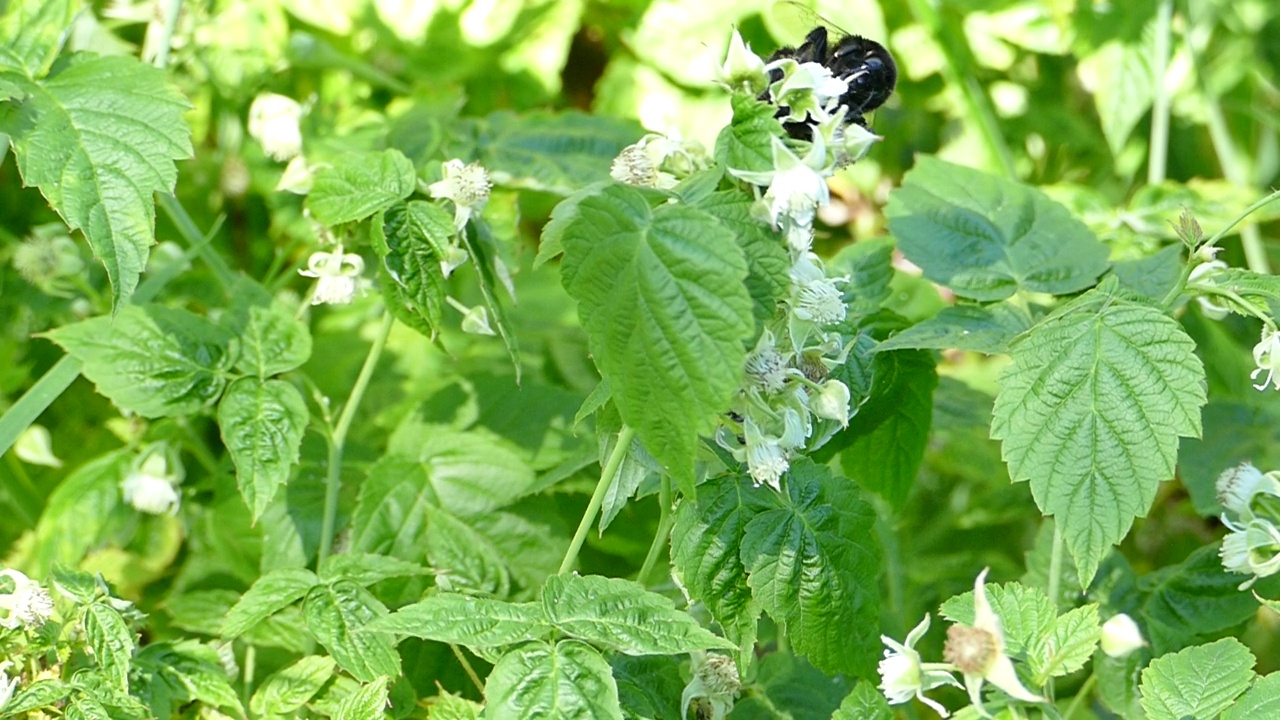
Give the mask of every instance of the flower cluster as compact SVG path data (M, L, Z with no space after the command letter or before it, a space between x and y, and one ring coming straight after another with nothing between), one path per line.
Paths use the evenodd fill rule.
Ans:
M1239 586L1241 590L1251 587L1257 580L1280 572L1280 473L1273 471L1265 474L1248 462L1222 472L1216 483L1217 499L1224 509L1222 521L1232 531L1223 539L1220 554L1224 568L1229 572L1252 575Z
M690 706L697 704L701 709L694 716L711 720L723 720L733 708L735 699L741 689L741 683L737 667L733 659L725 655L696 652L693 658L693 677L684 690L682 697L682 708L681 717L687 717Z
M37 582L15 569L0 570L0 586L12 584L13 589L7 592L0 592L0 627L12 630L19 628L30 629L39 628L53 616L53 601L49 592Z

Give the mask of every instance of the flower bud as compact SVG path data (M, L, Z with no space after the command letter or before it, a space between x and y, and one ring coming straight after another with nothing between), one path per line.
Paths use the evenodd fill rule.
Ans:
M1126 614L1120 613L1107 620L1102 626L1101 630L1100 645L1103 652L1113 658L1123 658L1146 644L1139 628L1135 621Z
M264 93L255 98L249 110L248 123L248 133L260 143L267 155L278 162L290 160L300 154L302 147L302 138L299 124L303 109L296 101L281 95L270 93Z

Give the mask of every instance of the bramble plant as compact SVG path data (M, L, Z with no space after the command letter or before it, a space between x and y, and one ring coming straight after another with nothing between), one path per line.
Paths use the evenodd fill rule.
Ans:
M1037 2L975 2L963 18L929 4L834 3L817 9L897 53L897 97L882 108L854 102L874 63L839 68L821 53L752 51L802 39L760 4L651 2L371 3L118 3L82 8L71 0L16 0L0 5L0 197L3 201L0 373L0 718L468 718L889 720L896 717L1255 719L1280 715L1280 291L1264 239L1279 213L1276 113L1280 58L1256 40L1280 29L1280 6L1154 3L1049 13Z

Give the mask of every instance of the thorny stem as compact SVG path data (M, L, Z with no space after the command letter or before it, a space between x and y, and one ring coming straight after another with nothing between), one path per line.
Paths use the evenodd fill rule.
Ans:
M616 444L606 463L596 487L558 571L560 575L567 574L573 566L592 524L593 524L601 506L604 498L629 450L635 432L630 426L623 426L619 432Z
M328 463L325 483L326 490L317 566L323 562L331 552L336 519L338 501L341 488L341 466L346 438L357 408L366 390L394 323L394 315L387 309L380 327L358 376L328 440Z

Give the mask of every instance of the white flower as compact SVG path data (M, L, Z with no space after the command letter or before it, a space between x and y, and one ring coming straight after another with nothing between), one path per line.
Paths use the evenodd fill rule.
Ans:
M12 661L6 660L0 663L0 712L6 706L14 694L18 684L19 676L15 675L12 679L7 676L7 669L13 664Z
M255 98L249 110L248 123L248 133L261 144L265 152L276 161L288 161L299 155L302 147L302 138L299 123L303 110L298 103L290 98L272 93L264 93Z
M808 413L801 413L793 407L787 407L782 410L783 422L783 434L778 440L778 445L784 450L800 447L813 430ZM797 387L796 394L803 398L804 390Z
M301 275L318 279L311 300L311 305L330 304L349 304L355 297L358 287L358 279L364 268L363 259L356 253L344 253L342 245L338 245L333 252L317 251L310 256L307 269L299 270Z
M169 472L167 460L163 451L155 451L150 454L120 483L125 501L140 512L156 515L167 514L176 516L180 503L180 497L174 485L175 475Z
M847 427L849 418L850 391L844 383L838 380L832 379L823 383L821 391L811 399L811 410L815 416L839 422L842 427Z
M745 374L749 383L763 392L774 393L781 391L785 386L787 363L786 357L776 350L774 337L770 331L765 330L758 341L756 347L745 359Z
M790 274L793 285L792 292L793 313L797 318L821 325L828 325L838 323L844 320L846 315L846 306L841 292L836 285L847 281L843 278L827 278L816 255L806 252L801 255L792 266Z
M1280 482L1273 473L1264 474L1250 463L1246 462L1236 467L1230 468L1223 472L1216 481L1217 500L1226 509L1247 520L1252 518L1253 514L1251 504L1254 497L1260 494L1280 496Z
M487 202L492 184L486 170L477 163L464 164L460 159L454 159L443 163L443 179L428 186L431 197L451 200L455 206L455 228L460 231L470 219L473 212L481 210Z
M1230 309L1212 296L1200 295L1195 298L1200 305L1204 315L1210 319L1221 320L1229 314ZM1194 267L1188 277L1188 285L1207 277L1211 277L1220 273L1229 267L1224 261L1210 260ZM1220 248L1211 248L1215 252Z
M24 462L31 464L57 468L62 466L62 461L53 454L51 446L51 436L47 428L38 424L32 424L20 434L13 447L15 455Z
M745 418L744 423L744 432L748 470L755 485L766 484L781 493L780 479L789 468L789 462L778 439L764 435L751 418Z
M53 601L48 591L20 571L13 569L0 570L0 578L8 578L14 585L13 590L6 594L0 594L0 611L5 611L0 620L0 627L15 629L19 627L32 628L41 626L51 618L53 613Z
M771 224L779 228L786 226L789 241L793 246L802 245L799 250L806 250L817 208L829 202L829 190L823 172L827 172L825 144L820 134L815 136L810 150L803 159L799 158L777 137L773 138L772 152L774 170L766 172L758 172L730 169L730 174L756 185L769 184L764 197Z
M1012 664L1011 658L1004 651L1005 641L999 618L993 611L985 591L985 578L989 569L984 569L977 577L975 582L973 626L955 625L949 628L943 656L961 671L972 703L983 717L991 717L982 704L981 689L985 680L1016 699L1035 703L1046 702L1046 698L1036 695L1022 685Z
M743 89L753 95L759 95L768 86L768 77L763 59L751 51L749 45L744 42L736 28L731 38L725 62L720 69L720 79L732 90Z
M305 195L310 191L313 179L312 169L303 156L299 155L289 161L275 188L279 192L288 192L294 194Z
M690 705L694 699L703 699L710 708L710 715L696 715L711 720L722 720L733 707L734 699L742 687L736 665L730 657L719 654L709 654L704 656L699 652L694 655L694 670L693 677L682 693L682 710L681 717L687 717Z
M1121 613L1111 617L1101 626L1100 644L1102 651L1107 655L1113 658L1122 658L1147 644L1146 643L1136 622L1128 614Z
M1264 390L1270 385L1274 385L1275 389L1280 389L1280 332L1270 325L1264 325L1259 343L1254 347L1253 355L1257 368L1251 375L1251 379L1256 379L1264 370L1268 374L1263 382L1253 386L1259 390Z
M904 645L882 634L881 640L888 648L878 666L878 670L882 680L880 687L890 705L903 704L915 698L932 708L942 717L948 717L949 713L941 704L924 696L925 691L948 684L961 687L960 683L946 670L943 664L923 664L914 646L926 633L930 625L930 617L927 613L924 618L907 636Z
M845 81L833 76L831 70L824 65L814 62L799 63L793 58L781 58L765 65L765 71L778 70L783 77L770 85L770 96L775 104L789 108L789 115L782 119L797 122L811 120L821 123L829 118L831 110L837 105L839 98L849 90Z
M1224 568L1229 572L1254 575L1239 586L1242 591L1253 585L1256 580L1280 572L1280 530L1271 522L1265 519L1256 518L1242 524L1233 522L1225 518L1224 523L1233 531L1223 539L1220 554Z

